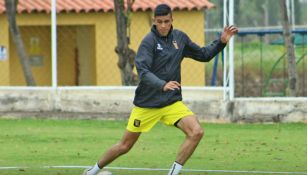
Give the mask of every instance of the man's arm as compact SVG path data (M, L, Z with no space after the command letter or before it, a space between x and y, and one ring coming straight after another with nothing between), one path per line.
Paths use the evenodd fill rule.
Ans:
M154 88L158 90L163 90L163 88L166 83L166 81L162 80L156 76L156 75L151 72L151 67L153 63L154 51L154 44L150 38L145 38L142 42L138 50L135 60L136 69L137 69L140 81L144 82L145 84Z
M186 38L186 44L184 54L185 57L189 57L194 59L198 61L207 62L209 61L221 51L222 51L232 36L238 32L238 30L236 27L232 26L227 26L229 27L225 27L223 32L220 38L212 42L210 45L203 47L198 46L198 45L191 41L189 37L187 35Z

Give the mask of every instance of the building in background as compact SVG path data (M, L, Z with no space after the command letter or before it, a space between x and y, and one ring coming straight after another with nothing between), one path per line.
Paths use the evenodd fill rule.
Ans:
M120 72L117 66L118 57L114 51L117 42L116 37L116 25L114 11L113 0L57 0L57 22L58 38L57 42L58 58L58 86L114 86L121 85ZM17 20L30 61L35 80L38 86L51 86L52 73L51 64L51 0L19 0ZM167 2L173 10L174 23L174 27L186 32L191 38L194 41L200 45L204 45L204 16L203 9L209 9L215 6L207 0L183 0L173 1L155 0L151 1L143 0L135 0L132 9L130 35L131 42L129 47L136 51L142 39L150 30L152 18L152 11L156 5L163 2ZM21 67L14 44L10 36L7 18L5 13L4 0L0 0L0 45L2 50L7 52L1 54L0 65L0 85L5 86L22 86L26 85ZM189 59L184 59L182 67L182 81L183 85L192 86L203 86L205 83L205 65Z

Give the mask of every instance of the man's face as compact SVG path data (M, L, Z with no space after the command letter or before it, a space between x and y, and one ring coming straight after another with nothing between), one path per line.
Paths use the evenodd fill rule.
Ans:
M158 31L161 36L167 36L167 35L169 32L171 28L173 19L172 18L171 14L167 14L169 15L161 16L156 16L154 19L154 24L155 24Z

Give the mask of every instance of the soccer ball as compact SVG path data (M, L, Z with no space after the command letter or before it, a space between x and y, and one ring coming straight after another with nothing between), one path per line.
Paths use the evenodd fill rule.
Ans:
M96 175L113 175L111 172L107 171L103 171L101 172L100 172Z

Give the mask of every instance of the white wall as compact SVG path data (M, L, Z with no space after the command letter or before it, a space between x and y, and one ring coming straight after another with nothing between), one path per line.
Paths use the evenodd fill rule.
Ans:
M30 90L22 89L8 89L0 90L0 116L3 117L17 116L22 117L55 117L59 118L63 117L94 118L106 118L104 119L114 118L127 119L133 104L134 88L126 87L128 88L88 88L78 89L60 88L56 90L48 89L34 89ZM183 88L183 98L188 107L202 120L209 122L307 122L307 100L298 98L287 99L287 98L268 99L262 98L256 98L236 99L232 102L227 101L223 101L223 95L221 90L207 90L188 88Z

